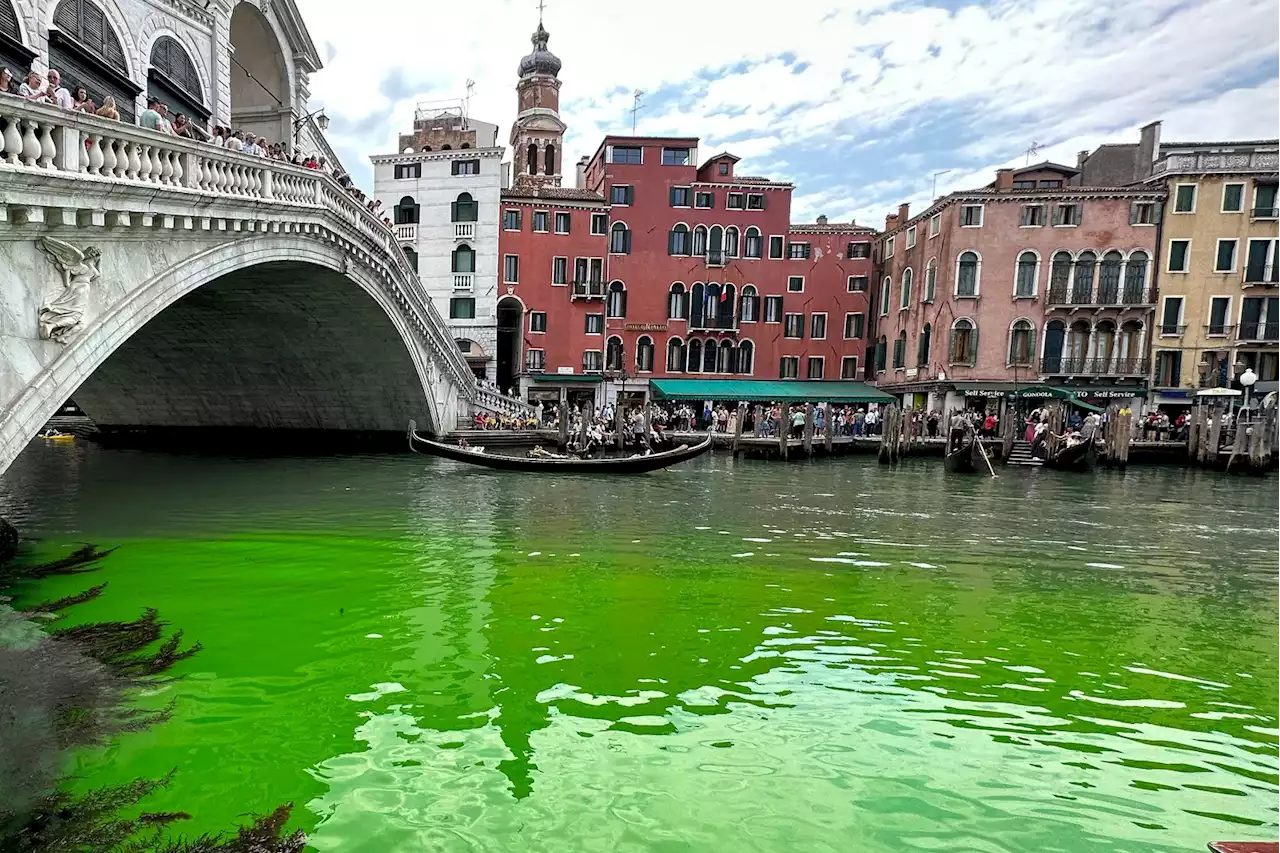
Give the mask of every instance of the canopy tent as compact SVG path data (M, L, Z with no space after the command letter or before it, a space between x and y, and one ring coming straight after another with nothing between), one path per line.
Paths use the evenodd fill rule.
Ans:
M712 400L796 403L802 402L857 403L874 402L884 404L897 402L897 398L857 381L752 380L748 379L651 379L649 385L653 399L699 401Z
M1085 402L1077 397L1072 391L1054 386L1040 385L1023 387L1017 393L1020 398L1046 398L1051 397L1066 400L1080 408L1093 412L1105 412L1104 408Z

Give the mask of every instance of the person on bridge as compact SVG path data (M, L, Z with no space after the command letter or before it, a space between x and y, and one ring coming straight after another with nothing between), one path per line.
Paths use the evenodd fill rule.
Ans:
M0 94L17 94L12 73L7 67L0 67Z
M104 104L95 112L98 116L112 120L119 121L120 117L114 98L109 95L104 98Z
M62 86L60 72L56 69L50 69L48 73L48 86L47 90L51 103L59 107L70 111L74 109L74 103L71 93L66 87Z
M39 103L49 103L50 101L42 75L33 69L28 74L25 82L19 87L19 95L27 100Z

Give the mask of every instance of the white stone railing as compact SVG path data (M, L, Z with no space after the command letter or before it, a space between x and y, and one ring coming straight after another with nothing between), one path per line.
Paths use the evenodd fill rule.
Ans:
M393 228L395 235L398 240L410 242L416 242L417 238L417 224L395 224Z
M493 389L477 386L477 403L483 408L491 411L509 414L527 414L535 411L534 407L517 398L511 397Z
M0 176L9 171L87 180L149 185L184 193L310 209L336 219L354 234L386 271L389 294L402 309L463 398L485 409L500 403L491 392L480 388L425 288L404 257L392 229L326 174L288 163L245 154L111 120L0 95ZM511 411L505 401L497 411Z
M1176 173L1231 171L1262 171L1274 173L1280 165L1280 156L1275 148L1258 150L1233 152L1199 152L1170 154L1153 163L1153 175Z

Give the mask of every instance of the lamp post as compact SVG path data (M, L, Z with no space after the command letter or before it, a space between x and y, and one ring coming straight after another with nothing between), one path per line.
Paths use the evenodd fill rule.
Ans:
M1257 382L1258 376L1250 366L1237 378L1244 388L1244 408L1249 409L1251 387Z
M324 112L324 107L319 108L319 109L295 119L293 123L294 139L294 145L297 145L301 130L308 120L314 117L318 126L322 132L326 131L329 125L329 119Z

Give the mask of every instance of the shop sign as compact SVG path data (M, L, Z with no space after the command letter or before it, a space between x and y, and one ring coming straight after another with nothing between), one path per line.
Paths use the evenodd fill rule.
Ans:
M668 331L668 323L625 323L623 327L625 331Z
M571 366L561 366L557 368L557 374L562 375L574 375L574 368Z
M1001 390L989 389L966 389L963 394L967 397L1000 398L1007 396L1009 392Z

